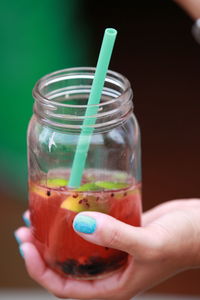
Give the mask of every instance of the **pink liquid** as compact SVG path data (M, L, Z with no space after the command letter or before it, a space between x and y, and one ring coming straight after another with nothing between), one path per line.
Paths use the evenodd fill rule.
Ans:
M78 211L89 210L94 210L106 213L128 224L135 226L140 226L141 206L141 195L139 186L130 186L127 188L116 190L111 190L83 192L75 192L69 191L66 187L54 188L48 188L38 184L37 182L30 182L30 203L31 221L33 233L35 239L35 243L43 258L50 267L61 275L79 278L89 279L103 276L120 268L126 263L129 254L117 250L92 244L84 240L74 232L72 225L74 218Z

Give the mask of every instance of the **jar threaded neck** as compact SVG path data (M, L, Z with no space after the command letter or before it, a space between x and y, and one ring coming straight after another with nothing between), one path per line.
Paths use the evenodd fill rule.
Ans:
M96 131L103 130L108 127L117 126L126 120L133 109L132 97L133 96L129 81L122 74L108 70L104 85L100 104L98 104L98 110L97 114L89 116L85 116L85 113L92 83L94 76L95 68L85 67L80 68L73 68L61 70L47 75L41 78L36 84L33 90L33 96L35 100L34 111L39 120L49 126L75 131L81 131L84 118L95 118L96 120L95 125L87 125L88 127L92 126Z

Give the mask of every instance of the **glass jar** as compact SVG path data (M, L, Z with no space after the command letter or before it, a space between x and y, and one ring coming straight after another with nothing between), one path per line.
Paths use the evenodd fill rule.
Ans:
M92 244L84 240L74 232L72 224L76 214L82 211L97 211L108 214L130 225L140 226L141 204L141 176L140 153L140 134L138 124L133 113L132 92L129 81L121 74L108 70L97 114L86 117L90 119L95 118L95 124L83 126L88 98L94 76L95 68L85 67L66 69L49 74L38 81L33 89L34 105L34 114L30 122L28 130L29 197L29 204L31 220L31 226L35 244L46 263L55 271L61 275L84 279L100 278L122 267L127 262L128 254L117 250ZM75 188L68 188L70 174L81 131L83 136L91 135L84 170L80 177L80 185Z

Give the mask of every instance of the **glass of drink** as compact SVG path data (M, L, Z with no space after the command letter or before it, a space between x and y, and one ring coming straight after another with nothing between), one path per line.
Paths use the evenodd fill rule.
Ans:
M52 73L40 79L34 87L33 94L35 100L34 107L34 114L30 122L28 132L29 191L29 203L31 218L31 226L35 244L44 260L50 267L61 275L73 277L80 279L91 279L103 277L125 266L128 258L128 254L118 250L92 244L82 239L73 229L72 223L76 214L82 211L98 211L112 216L128 224L135 226L140 226L141 207L141 177L140 154L140 134L138 124L133 112L132 91L129 81L121 74L108 70L97 115L88 117L96 119L91 137L90 144L82 179L81 184L78 188L72 189L68 187L69 178L76 147L82 126L95 70L95 68L71 68ZM84 132L87 136L87 128Z

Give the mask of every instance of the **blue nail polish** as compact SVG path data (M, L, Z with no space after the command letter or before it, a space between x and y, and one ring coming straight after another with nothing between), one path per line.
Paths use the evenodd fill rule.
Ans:
M77 215L74 220L73 225L74 229L79 232L83 233L90 234L94 233L96 229L96 220L93 218L89 216L81 215Z
M19 246L21 244L21 240L20 239L16 234L14 231L14 236Z
M19 247L19 252L22 258L24 258L24 253L21 247Z
M30 220L23 215L22 217L24 222L27 227L30 227L31 225Z

